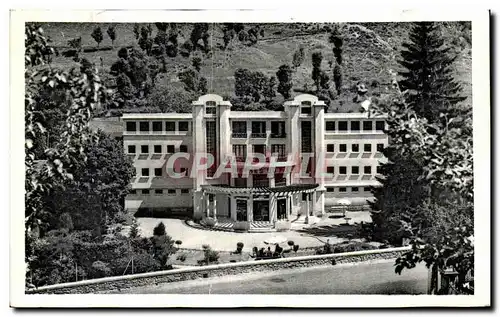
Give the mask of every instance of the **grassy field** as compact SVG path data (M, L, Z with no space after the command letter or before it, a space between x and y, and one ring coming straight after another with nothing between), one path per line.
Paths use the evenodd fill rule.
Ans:
M275 75L279 66L286 63L291 64L293 54L298 47L303 46L306 52L306 60L295 72L293 76L294 89L303 89L305 85L313 87L311 59L312 52L321 51L324 57L322 67L332 78L332 70L329 65L329 61L333 61L332 45L328 41L328 33L321 31L322 24L290 23L292 24L262 24L265 35L253 46L245 46L237 40L233 40L226 51L221 50L222 38L221 24L212 24L210 30L212 36L210 41L214 53L211 58L203 60L202 73L209 80L208 91L226 96L232 95L234 90L234 73L237 68L246 68L253 71L261 71L267 75ZM343 70L344 75L343 94L338 98L345 104L337 111L356 111L356 105L351 105L354 94L349 91L359 80L365 82L370 90L370 84L375 81L381 84L379 90L383 91L392 78L390 73L398 70L397 60L402 43L407 40L408 26L404 23L342 23L339 28L344 37ZM456 77L464 85L464 94L470 97L467 102L471 102L471 56L470 31L464 30L460 23L446 23L442 30L447 45L451 45L459 56L456 63ZM102 29L104 36L101 46L110 46L111 42L106 33L108 23L44 23L42 26L46 34L52 39L54 44L62 50L67 48L69 39L82 36L83 47L93 47L97 45L91 36L93 28L99 25ZM117 23L116 28L117 37L112 50L84 53L83 56L93 62L103 72L108 72L110 67L117 59L117 52L120 47L137 45L133 30L133 23ZM166 86L178 83L177 73L180 68L190 65L190 59L179 56L168 59L168 73L157 84ZM54 61L54 66L68 68L76 65L71 58L59 56ZM180 28L179 43L183 43L188 37L193 25L183 24ZM153 26L153 37L157 28Z

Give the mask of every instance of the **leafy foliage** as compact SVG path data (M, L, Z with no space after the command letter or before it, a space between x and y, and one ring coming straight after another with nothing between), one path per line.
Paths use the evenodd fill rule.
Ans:
M116 26L110 25L107 30L107 33L109 37L112 42L112 45L114 45L114 41L116 40L116 31L115 27Z
M94 39L98 46L98 48L103 39L103 34L101 29L99 26L95 28L94 29L91 35L93 39Z
M388 135L391 141L389 146L384 152L390 162L382 167L382 188L374 189L375 201L373 214L374 232L375 239L387 239L394 243L398 239L407 238L413 249L396 261L396 269L399 273L405 268L411 268L423 260L435 275L451 268L458 274L455 286L459 292L469 293L473 292L473 282L467 281L467 275L473 274L473 186L472 123L471 108L456 110L462 106L449 102L455 99L456 89L444 90L442 85L432 89L441 89L438 98L428 99L430 107L435 104L437 108L423 108L414 102L430 95L427 87L434 87L427 76L420 84L414 83L415 91L410 93L398 91L390 99L382 100L372 108L373 114L387 113ZM417 25L410 39L419 43L441 43L432 39L436 35L422 30L433 29L425 24L421 27ZM439 82L448 77L447 72L437 73L430 77ZM381 236L382 232L391 230L392 237ZM446 61L450 58L444 54L440 57ZM422 34L426 34L429 40L421 39ZM468 112L469 114L457 116L451 115ZM403 56L411 57L413 55L405 52ZM436 115L436 109L441 109L440 115ZM431 54L430 59L438 58ZM438 279L434 275L433 282ZM438 293L444 290L434 290ZM447 98L447 94L453 97Z
M292 77L292 70L290 66L285 64L280 66L278 72L277 70L276 77L277 77L279 82L277 90L285 99L289 99L291 96L291 90L293 86Z
M302 46L300 46L300 48L294 52L292 64L294 69L299 68L297 67L301 66L304 61L305 57L304 47Z

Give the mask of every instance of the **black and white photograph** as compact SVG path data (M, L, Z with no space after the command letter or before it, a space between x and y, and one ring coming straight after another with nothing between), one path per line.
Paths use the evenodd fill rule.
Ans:
M316 11L264 14L240 11L230 13L177 11L152 13L119 11L90 14L15 10L11 12L11 50L18 50L10 65L17 95L11 99L12 129L17 145L12 154L12 191L17 191L11 208L11 244L18 245L11 254L11 305L18 307L90 307L116 305L124 307L305 307L490 306L490 164L488 11L472 12L402 12L382 21L374 14L334 16ZM327 301L318 295L349 295L344 299Z

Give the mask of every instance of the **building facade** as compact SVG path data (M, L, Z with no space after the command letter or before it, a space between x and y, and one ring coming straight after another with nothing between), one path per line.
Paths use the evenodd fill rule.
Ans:
M266 222L272 225L280 220L288 220L303 217L309 222L342 199L347 199L354 205L365 205L371 197L370 187L379 185L376 179L379 163L385 160L381 152L389 140L384 132L385 122L383 118L370 118L367 113L325 113L325 104L313 95L304 94L284 103L284 111L232 111L230 102L217 95L207 94L192 103L193 113L124 114L122 118L124 126L123 139L125 152L133 158L137 174L132 181L132 193L126 197L126 208L132 212L148 209L190 210L195 219L227 219L237 222Z

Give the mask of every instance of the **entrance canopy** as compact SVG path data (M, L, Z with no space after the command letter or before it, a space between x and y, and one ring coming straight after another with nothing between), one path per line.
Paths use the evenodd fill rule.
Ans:
M248 188L238 187L234 187L227 185L201 185L202 189L207 193L212 194L230 194L228 195L237 194L274 194L279 196L281 195L285 196L285 195L301 193L311 193L315 191L319 184L296 184L292 185L271 187L258 187Z

